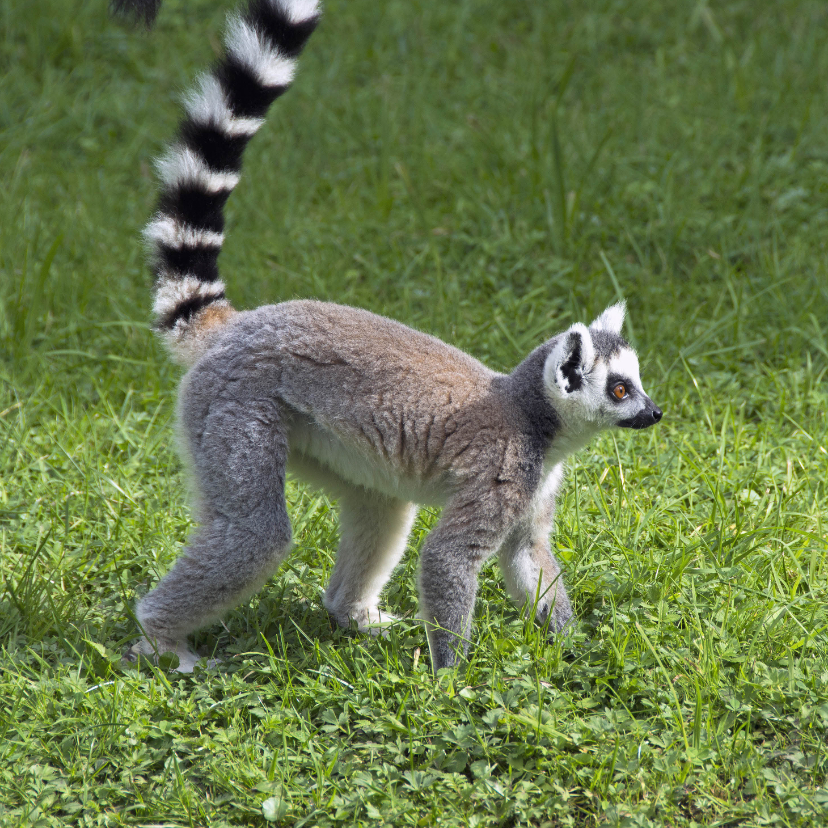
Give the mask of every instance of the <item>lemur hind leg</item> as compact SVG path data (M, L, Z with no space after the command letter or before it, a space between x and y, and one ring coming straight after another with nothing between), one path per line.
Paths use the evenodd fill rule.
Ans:
M324 597L324 605L335 621L344 627L354 620L360 630L380 635L383 625L396 620L394 616L379 609L378 605L380 592L405 551L406 543L416 512L412 504L364 490L349 489L339 497L341 537L333 573Z
M550 548L549 535L552 530L556 495L563 476L563 468L560 464L552 470L537 497L532 509L527 516L515 526L499 550L499 560L508 593L517 604L534 607L536 619L543 625L549 617L549 634L553 635L562 631L569 623L572 617L572 608L564 585L562 571Z
M196 529L172 570L138 604L136 613L145 636L132 650L133 657L171 651L179 656L179 671L191 672L198 658L187 646L187 635L215 620L260 589L286 556L292 538L284 491L287 444L276 405L272 401L216 399L205 405L205 416L198 417L198 398L182 405L182 425L188 438L194 473L200 493L200 517L203 524Z

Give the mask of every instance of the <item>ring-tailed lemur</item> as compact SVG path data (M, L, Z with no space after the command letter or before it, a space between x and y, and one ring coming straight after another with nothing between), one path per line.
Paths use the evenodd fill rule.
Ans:
M392 619L378 607L380 592L403 553L417 503L443 505L442 516L421 548L420 611L426 624L434 669L452 665L467 651L479 569L497 552L510 596L520 605L528 601L553 635L567 625L573 613L549 541L555 502L566 458L605 427L645 428L659 421L663 413L643 391L636 354L621 336L624 304L609 306L589 327L578 323L538 347L508 375L498 374L445 342L366 311L318 301L292 301L238 313L228 302L216 266L223 239L225 201L238 181L243 148L262 123L268 105L292 83L295 60L320 18L316 0L254 0L228 25L225 56L190 95L179 137L159 163L162 186L158 211L146 229L154 267L156 324L175 360L189 367L180 389L178 409L182 449L197 488L199 525L172 570L136 606L144 635L131 655L174 651L187 671L197 662L186 637L257 591L284 560L292 538L284 491L287 470L325 488L339 500L342 538L323 604L337 623L367 629Z

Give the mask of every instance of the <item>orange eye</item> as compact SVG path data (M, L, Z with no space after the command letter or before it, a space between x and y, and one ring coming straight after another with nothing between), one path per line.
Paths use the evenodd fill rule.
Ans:
M623 383L619 383L613 387L612 392L616 399L621 400L627 395L627 391L625 386Z

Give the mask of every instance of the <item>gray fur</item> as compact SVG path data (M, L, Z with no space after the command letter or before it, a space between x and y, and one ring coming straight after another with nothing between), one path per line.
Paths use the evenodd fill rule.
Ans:
M353 308L312 301L294 301L231 315L200 338L196 361L182 382L179 405L180 434L197 492L200 524L172 571L139 603L137 614L145 635L137 652L174 651L182 670L192 669L196 658L187 647L186 636L253 594L274 572L288 552L291 534L284 493L286 469L321 486L340 499L341 539L336 565L323 602L337 623L369 630L393 618L378 609L380 591L403 552L417 502L444 506L442 516L421 549L420 597L435 669L452 665L467 652L479 569L497 552L509 594L519 604L534 605L537 619L556 634L569 623L573 612L548 539L565 458L599 430L630 418L648 403L636 372L626 380L637 389L636 412L619 403L613 418L593 401L607 397L603 387L609 367L590 343L594 333L579 324L535 350L509 375L497 374L458 349L394 321ZM566 392L550 379L562 368L554 359L567 362L584 379L579 389ZM584 361L574 365L561 341L577 340ZM630 349L619 337L613 347L599 353ZM634 359L624 352L614 360Z

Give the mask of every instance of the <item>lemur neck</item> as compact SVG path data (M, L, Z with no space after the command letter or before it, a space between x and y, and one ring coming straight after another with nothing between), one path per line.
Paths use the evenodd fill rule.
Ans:
M542 443L544 449L555 440L561 429L562 424L559 416L544 391L543 370L550 347L550 343L545 343L529 354L506 378L507 392L512 400L524 414L528 426Z
M593 439L600 429L589 429L573 430L563 426L546 448L544 465L550 468L565 461L588 444Z
M525 421L544 457L544 466L551 467L562 462L585 446L601 429L597 423L585 421L579 418L572 419L566 416L567 412L559 411L546 393L543 374L546 360L553 343L547 342L537 348L522 362L513 371L506 379L509 396L524 414Z

